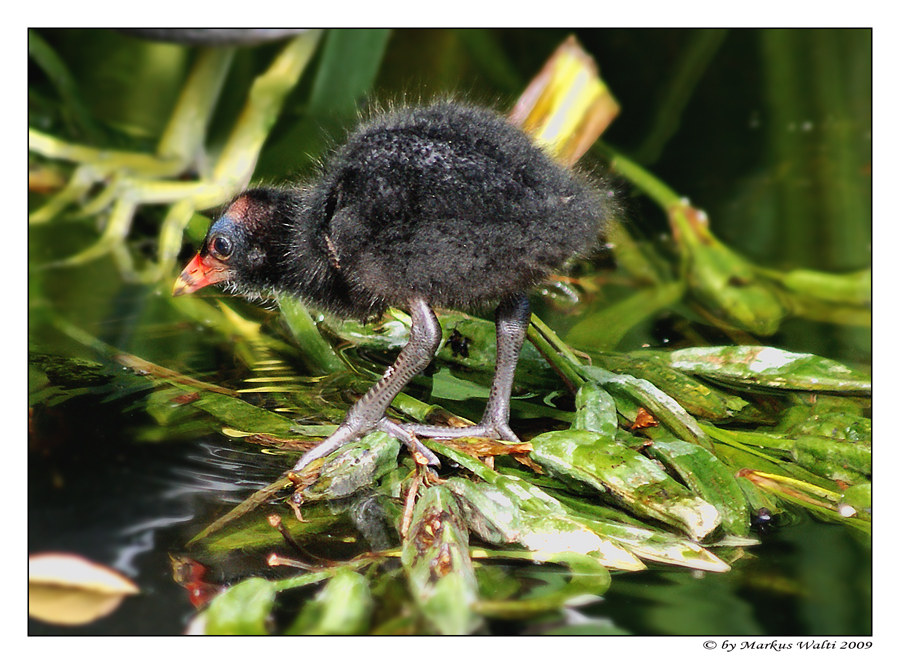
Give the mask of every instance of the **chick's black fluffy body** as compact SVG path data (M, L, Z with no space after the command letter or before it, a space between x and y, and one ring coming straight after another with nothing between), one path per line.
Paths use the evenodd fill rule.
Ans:
M313 305L344 317L369 318L390 306L402 306L418 296L433 306L469 310L497 302L511 294L525 292L572 257L587 252L595 245L609 203L580 177L558 164L533 144L525 134L491 111L450 102L386 113L357 129L324 165L320 178L310 186L291 189L255 189L243 193L210 232L205 246L220 224L228 224L235 241L233 285L239 291L281 290L295 294Z
M471 436L518 441L509 425L510 403L516 365L531 316L526 292L572 257L589 251L597 240L610 200L536 147L524 133L493 112L456 103L444 102L385 114L358 128L325 164L317 181L303 187L254 189L240 195L210 229L200 251L177 279L173 294L189 293L219 282L244 295L278 291L293 294L316 307L344 317L369 318L394 305L411 313L409 340L382 378L351 407L343 423L324 441L304 455L294 467L295 472L377 428L404 442L431 466L441 462L417 437L452 438ZM452 428L413 423L397 424L385 416L387 407L409 381L428 366L443 337L433 307L479 309L496 304L497 354L495 374L481 422L467 427Z

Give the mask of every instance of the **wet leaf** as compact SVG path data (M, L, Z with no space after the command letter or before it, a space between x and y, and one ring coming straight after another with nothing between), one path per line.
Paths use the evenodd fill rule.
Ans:
M864 414L872 405L868 399L862 399L816 393L794 395L795 403L782 413L781 420L775 430L787 432L791 437L811 435L855 442L866 442L870 445L872 438L872 419Z
M605 567L625 571L640 571L646 566L630 552L614 541L591 528L574 515L573 516L551 515L525 515L523 529L518 539L519 543L533 552L534 561L551 561L560 554L571 553L590 556Z
M747 502L734 476L734 472L710 452L703 448L679 440L655 440L646 450L651 456L661 461L668 467L674 470L692 491L714 506L722 518L722 526L726 533L745 537L749 532L749 511Z
M510 498L496 487L487 483L475 483L463 477L452 477L445 482L443 486L455 495L468 528L484 542L497 545L508 544L518 541L522 533L522 514Z
M276 588L270 581L260 578L249 578L233 586L217 597L209 604L206 610L205 632L210 635L264 635L269 633L268 624L269 616L273 608L276 595Z
M740 397L708 384L682 371L676 369L651 351L637 351L626 354L608 353L591 353L592 358L596 364L612 372L632 375L636 378L646 380L674 399L689 413L695 417L712 421L749 420L764 420L765 418L756 408Z
M842 498L843 502L849 505L858 511L871 513L872 505L872 486L870 482L865 484L860 484L847 488L844 492Z
M742 470L739 476L747 479L762 490L769 492L784 500L801 506L823 517L842 522L867 533L871 533L871 516L866 510L860 511L853 508L847 509L848 504L842 501L841 494L804 481L784 476L752 470Z
M50 623L60 625L81 625L90 623L113 612L127 596L139 593L138 587L119 572L76 555L61 553L44 553L29 556L29 616Z
M605 389L616 399L617 408L629 421L634 421L638 409L642 407L654 414L658 420L678 438L711 449L711 442L697 422L677 401L650 382L625 374L615 374L596 366L580 366L579 371L589 380L595 381Z
M477 583L469 554L468 532L460 510L452 493L440 485L427 487L421 494L415 508L408 537L403 545L401 559L416 603L432 629L441 634L469 634L479 627L481 620L471 609L477 597Z
M304 501L337 499L348 496L363 488L368 487L385 474L396 468L400 445L399 441L383 432L375 432L325 458L316 478L312 483L298 491Z
M254 551L283 544L283 537L268 521L269 514L274 510L284 514L283 523L292 537L300 542L306 537L313 536L335 530L345 520L341 514L337 514L325 503L311 505L303 509L303 521L298 521L292 512L288 512L283 506L258 509L267 502L251 498L205 529L191 540L187 544L200 546L205 551L212 554L227 554L236 550Z
M614 438L618 427L618 422L615 402L609 394L599 386L593 383L585 383L578 391L576 395L576 416L572 426L575 429L595 432L606 438Z
M238 398L221 394L206 392L191 403L192 407L199 408L214 417L225 427L257 433L265 433L277 436L287 436L293 432L295 426L294 421L271 411L254 406Z
M373 607L373 600L367 579L357 572L347 568L341 568L313 599L305 604L297 620L284 633L290 635L343 635L362 634L367 633Z
M872 447L863 443L844 442L832 439L813 436L800 436L793 443L792 455L799 465L824 477L852 484L866 483L872 474Z
M589 554L605 567L629 571L644 569L644 565L632 555L614 543L599 536L576 521L560 514L537 514L521 509L510 495L493 485L486 483L476 483L456 476L447 481L444 486L454 493L459 503L470 531L486 542L497 545L508 544L516 542L534 552L530 559L536 561L553 561L558 554L569 553Z
M770 347L754 346L688 348L660 355L677 369L732 384L794 390L827 391L867 394L871 393L871 378L838 362L810 354L791 352Z
M681 529L694 539L702 539L720 523L721 517L715 508L707 502L695 496L665 473L658 465L627 447L613 440L604 439L592 432L572 430L543 434L533 439L534 451L532 455L539 464L555 476L583 483L602 493L607 493L627 509L640 516L655 518Z
M641 559L706 571L719 572L726 572L730 570L730 566L695 542L678 537L671 533L650 530L647 528L593 518L581 517L581 522L599 534L617 542L629 551Z
M432 450L470 471L483 480L495 486L508 496L519 509L538 515L551 514L565 515L566 511L558 501L533 484L519 477L495 471L482 462L471 456L431 439L427 444Z

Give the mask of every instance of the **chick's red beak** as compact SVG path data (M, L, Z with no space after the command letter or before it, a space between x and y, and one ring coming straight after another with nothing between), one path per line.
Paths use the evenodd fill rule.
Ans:
M202 256L198 253L185 268L174 284L173 296L177 296L192 293L206 286L228 280L232 277L232 272L226 265L209 254Z

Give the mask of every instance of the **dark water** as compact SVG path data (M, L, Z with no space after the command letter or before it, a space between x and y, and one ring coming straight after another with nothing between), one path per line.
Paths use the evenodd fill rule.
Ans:
M689 31L586 31L579 34L624 108L605 139L626 153L640 155L656 175L708 212L717 236L752 260L775 269L860 270L870 263L871 246L871 58L869 33L800 31L789 34L734 30L718 39ZM29 620L32 634L180 634L195 611L185 590L173 580L170 560L200 528L284 471L285 461L208 431L198 436L181 427L160 427L144 412L148 392L79 387L41 397L48 385L36 370L29 377L32 428L28 459L28 552L72 551L125 573L143 589L109 617L82 628L58 628ZM871 633L871 548L848 530L799 515L766 534L725 576L670 569L616 575L604 601L584 610L634 634L861 635ZM79 268L29 271L29 347L36 352L105 362L109 360L60 330L56 317L119 349L207 381L238 386L245 373L220 339L184 319L168 302L169 283L148 287L124 284L111 259L104 258ZM389 91L426 75L428 64L452 53L469 53L472 91L493 98L511 98L566 33L561 31L502 31L490 34L508 55L512 70L481 71L457 32L398 31L392 38L378 83ZM769 344L865 366L871 364L871 330L795 320L787 322ZM79 223L30 230L29 262L32 269L87 245L96 231ZM681 57L692 48L706 59L681 106L665 96ZM628 202L632 226L637 236L653 238L667 231L662 214L638 198ZM258 556L234 557L221 573L229 581L265 568ZM676 109L670 139L649 140L664 122L656 114L668 102ZM152 210L138 220L138 231L151 237L158 216ZM627 338L623 351L659 341L645 329L646 339ZM415 47L418 58L405 57Z

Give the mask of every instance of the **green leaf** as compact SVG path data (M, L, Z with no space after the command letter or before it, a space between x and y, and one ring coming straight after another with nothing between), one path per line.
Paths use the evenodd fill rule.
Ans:
M726 572L730 570L729 565L695 542L684 539L673 534L607 520L581 517L579 521L600 535L615 541L641 559L705 571L718 572Z
M825 477L852 484L865 483L872 474L872 450L870 446L863 443L844 442L827 438L812 436L800 436L794 442L792 454L799 465Z
M312 600L305 604L296 621L285 631L285 635L344 635L363 634L367 632L374 604L368 582L365 577L352 569L340 568L333 577Z
M381 477L397 467L397 458L400 447L399 441L383 432L374 432L353 443L342 448L325 458L315 482L300 492L305 501L338 499L351 495L361 489L371 486Z
M857 272L845 274L833 274L807 270L794 270L783 275L781 281L788 288L799 293L811 296L829 302L862 306L871 304L872 290L872 275L871 268Z
M682 371L675 369L666 361L649 351L637 351L626 354L608 353L590 353L594 363L612 372L631 375L638 379L646 380L674 399L689 413L695 417L713 421L729 421L737 419L741 421L757 421L766 419L756 408L740 397L708 384Z
M478 483L459 477L453 477L443 485L456 496L470 531L486 542L499 545L517 542L533 552L529 559L535 561L553 561L559 554L568 552L589 555L606 567L630 571L644 569L644 565L620 546L598 535L575 520L562 514L535 513L528 511L527 504L520 507L515 497L496 486L484 482Z
M403 545L401 559L415 600L431 628L441 634L470 634L481 625L481 618L471 610L477 596L477 583L469 554L468 532L460 510L452 493L440 485L429 487L422 492L414 510L408 537Z
M576 395L576 416L572 426L575 429L595 432L608 439L614 438L618 427L618 422L615 402L607 392L594 383L585 383L578 391Z
M309 101L309 113L314 116L322 116L333 113L349 116L356 111L356 104L371 88L379 70L391 31L387 29L332 29L328 33L322 52L321 62L318 68Z
M677 440L664 440L654 439L653 444L646 449L648 453L676 472L689 488L702 498L714 506L722 517L722 526L726 533L745 537L749 532L749 511L747 502L734 476L734 472L709 451L696 445Z
M228 589L225 593L215 598L209 605L205 613L206 619L206 633L210 635L268 635L267 623L268 617L273 607L276 594L275 588L271 582L261 578L249 578Z
M721 522L721 517L715 508L706 501L696 497L670 477L654 462L613 440L604 439L593 432L571 430L546 433L531 440L534 450L531 456L553 475L560 478L575 480L590 486L602 493L607 493L627 509L640 516L655 518L681 529L694 539L701 539L710 533Z
M587 379L595 381L610 393L616 399L617 407L621 413L634 422L637 407L643 407L649 411L678 438L711 449L711 442L694 418L680 404L649 381L641 379L625 374L615 374L597 366L580 366L579 370Z
M871 513L872 505L872 486L870 482L865 484L859 484L848 488L844 493L842 497L844 502L857 510Z
M732 384L793 390L826 391L867 394L871 393L871 378L861 372L834 361L811 354L791 352L775 348L759 346L725 346L688 348L658 355L677 369Z
M480 600L475 605L475 610L483 615L505 619L522 619L570 606L577 606L588 602L597 601L608 589L611 579L609 571L596 559L588 555L571 552L562 552L554 555L547 562L564 564L569 568L570 580L560 587L547 592L545 587L536 591L531 596L514 600ZM526 576L548 579L548 572L538 569Z
M441 312L440 321L444 331L444 342L436 355L437 359L451 366L455 374L488 387L492 382L496 357L496 330L494 322L454 312ZM515 384L516 389L533 390L559 386L559 380L547 362L531 344L525 344L522 349L516 371Z
M237 398L211 392L204 392L191 406L205 411L217 419L223 426L247 432L270 434L274 436L287 436L291 434L295 425L292 420L262 408L257 407Z

